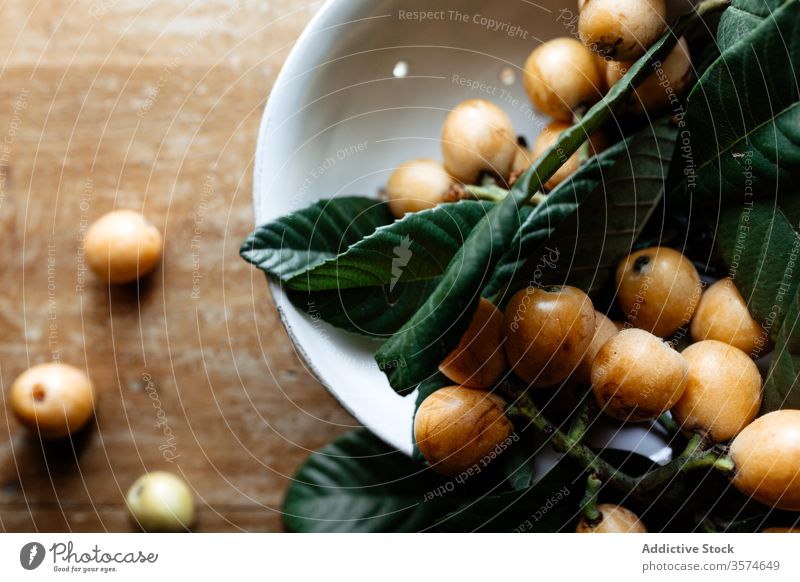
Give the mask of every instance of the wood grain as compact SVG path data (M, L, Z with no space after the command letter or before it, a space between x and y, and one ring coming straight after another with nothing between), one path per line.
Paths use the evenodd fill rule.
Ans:
M291 476L310 451L356 424L304 369L279 322L262 275L238 259L238 246L252 227L251 176L257 126L272 83L290 47L320 2L298 4L287 0L231 1L53 0L37 3L15 0L0 7L0 199L4 251L0 257L0 381L4 395L0 410L0 529L6 531L126 531L132 529L122 505L126 489L145 470L168 469L184 475L200 503L198 531L280 531L280 503ZM23 430L13 418L4 398L15 377L32 364L58 359L86 369L101 393L95 422L71 442L43 444ZM84 270L81 238L90 221L115 207L142 210L165 234L165 257L158 271L139 286L110 289Z

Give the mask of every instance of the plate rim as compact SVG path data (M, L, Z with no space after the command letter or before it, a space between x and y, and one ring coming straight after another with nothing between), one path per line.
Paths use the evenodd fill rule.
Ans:
M259 223L259 210L265 203L266 194L263 189L264 164L268 129L280 88L300 57L301 47L306 45L306 40L318 31L321 22L342 0L327 0L316 12L295 41L275 80L266 102L258 128L253 174L252 199L255 228ZM410 428L406 439L400 442L379 430L366 424L350 403L327 381L302 344L288 319L286 307L283 303L286 296L280 284L266 276L269 292L283 327L292 343L295 353L300 359L309 373L336 401L339 405L361 424L397 450L411 457L413 450Z

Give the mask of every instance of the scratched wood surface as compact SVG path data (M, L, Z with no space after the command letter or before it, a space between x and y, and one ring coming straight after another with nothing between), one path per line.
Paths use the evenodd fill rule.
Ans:
M165 469L181 473L196 493L199 509L198 531L281 531L280 504L290 477L309 452L356 424L303 368L278 320L263 277L238 258L238 245L252 227L251 173L258 122L269 90L292 44L320 3L283 0L8 0L0 4L0 215L3 243L0 259L0 490L0 531L130 531L122 499L127 488L144 470ZM56 359L87 369L101 395L95 422L71 442L43 445L18 426L6 404L6 394L15 377L30 365ZM80 241L89 221L114 208L140 209L165 233L165 256L159 271L139 288L109 289L85 271Z

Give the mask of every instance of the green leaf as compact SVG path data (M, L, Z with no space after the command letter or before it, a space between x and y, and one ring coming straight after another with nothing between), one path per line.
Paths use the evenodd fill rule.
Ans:
M489 203L470 201L442 205L434 210L411 215L396 223L385 203L361 197L344 197L319 202L256 229L243 244L241 253L244 258L280 281L288 283L286 290L291 302L310 316L351 332L372 337L384 338L393 334L414 314L436 286L436 281L427 278L441 272L460 244L460 240L485 213ZM413 254L409 265L396 265L402 273L401 281L391 279L392 259L385 259L381 265L377 254L380 244L392 246L399 236L398 246L403 247L402 237L415 233L410 249ZM361 267L365 287L343 291ZM341 265L342 280L334 277L336 264ZM379 273L379 277L370 277L369 270ZM416 276L423 270L425 277ZM308 288L321 289L312 293Z
M529 488L480 497L462 506L439 522L437 529L452 532L573 532L578 518L579 508L585 485L581 470L576 468L568 459L562 459L551 471Z
M725 523L721 529L725 533L759 533L769 525L769 521L775 511L765 510L753 515L749 515L745 517L740 517L730 522Z
M314 320L319 319L344 330L373 338L385 338L395 333L417 311L437 285L436 279L405 284L401 283L392 288L388 285L378 287L351 289L341 292L337 290L311 292L287 290L287 296L296 307L304 311Z
M686 120L686 138L690 140L695 172L686 182L689 191L709 202L736 192L748 191L757 195L771 195L782 189L797 192L796 176L800 170L800 91L796 74L800 66L800 0L787 0L770 13L773 3L747 2L747 6L758 11L745 15L743 9L731 14L720 34L727 48L716 62L705 72L688 97Z
M441 204L434 208L409 214L394 223L379 227L373 232L352 245L343 253L311 268L291 279L288 286L296 289L309 291L330 290L388 286L392 288L399 283L410 283L440 277L471 231L493 205L492 203L466 200L455 203Z
M480 290L488 280L491 270L519 226L519 212L514 197L510 196L496 204L476 227L453 259L436 287L412 318L377 351L376 360L387 376L393 388L400 394L407 394L436 371L443 358L454 349L467 327L477 304ZM392 367L390 363L399 360L409 362L406 367Z
M726 501L722 506L718 515L714 516L713 522L717 531L728 533L758 533L769 527L798 527L800 523L800 513L784 511L769 507L746 497L737 491L728 489L722 499Z
M243 243L239 253L244 259L275 278L285 282L308 269L332 259L349 246L375 231L378 227L391 223L394 219L386 203L363 197L352 196L319 201L298 211L256 228Z
M796 197L783 200L780 210L770 201L746 202L742 209L730 209L723 213L718 234L717 245L731 272L734 282L748 304L748 308L753 317L762 324L775 343L769 370L765 381L762 413L785 408L800 408L800 324L800 270L796 264L800 255L800 236L797 231L800 214L800 201Z
M364 429L358 429L341 437L319 451L312 454L296 475L288 491L283 508L285 524L289 530L297 532L413 532L425 529L463 499L452 493L438 496L432 494L442 485L443 480L402 453L393 449Z
M764 386L764 393L761 413L765 414L779 409L800 409L800 288L797 288L792 298L778 333L773 352L769 371Z
M800 270L789 260L796 256L800 247L800 238L784 213L769 201L749 202L741 208L730 208L723 212L718 230L717 245L729 269L736 286L743 296L753 317L763 325L772 338L776 337L787 310L787 305L793 298L800 280Z
M407 394L434 372L441 361L457 344L467 327L476 308L481 291L488 282L501 256L508 248L520 225L520 209L560 167L561 161L576 152L589 136L596 132L610 115L613 109L623 101L636 85L650 75L652 62L666 58L679 37L697 17L693 12L680 17L674 28L659 39L640 60L630 67L626 75L611 88L604 98L590 109L579 122L563 132L557 141L514 185L509 196L494 206L473 230L449 265L435 290L411 319L377 351L376 357L379 367L384 370L393 389L401 394ZM392 367L387 364L402 359L410 363L405 367Z
M759 26L770 14L781 6L786 0L732 0L731 5L721 16L717 32L718 45L721 52L728 49Z
M663 196L665 182L675 147L677 128L669 119L663 119L637 133L630 139L626 155L621 155L598 186L571 215L558 226L550 237L542 241L535 250L527 253L528 258L517 274L504 297L534 282L539 285L558 284L570 284L591 293L605 285L613 273L619 261L631 252L632 247Z
M514 237L509 248L501 258L489 283L483 291L483 296L492 297L501 291L540 243L550 235L558 225L582 203L590 192L602 182L604 175L613 165L615 161L628 146L627 140L615 144L597 156L593 157L576 172L550 192L544 202L533 208Z
M499 457L493 462L502 473L512 490L523 490L532 486L535 482L536 454L541 448L541 442L537 442L537 434L532 430L526 431L524 426L520 431L520 440L512 445Z

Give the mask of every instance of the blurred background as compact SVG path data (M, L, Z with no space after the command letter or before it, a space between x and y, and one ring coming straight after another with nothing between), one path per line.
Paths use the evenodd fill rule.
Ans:
M123 503L127 489L142 472L163 469L184 476L199 502L196 531L281 531L280 503L291 476L309 453L356 424L303 367L278 319L263 275L238 258L239 244L253 227L251 176L258 124L271 87L290 48L321 2L290 2L286 0L8 0L0 4L0 215L4 250L0 258L0 386L0 531L133 531ZM71 441L46 445L23 430L10 413L6 396L15 378L30 366L56 360L87 370L99 394L95 421ZM164 259L154 275L137 285L111 289L86 270L81 238L92 221L112 209L139 210L165 234Z

